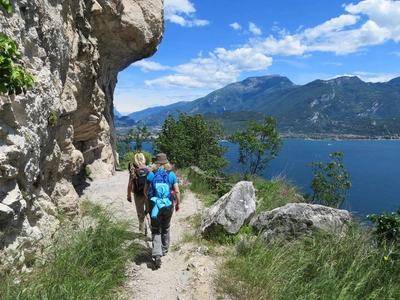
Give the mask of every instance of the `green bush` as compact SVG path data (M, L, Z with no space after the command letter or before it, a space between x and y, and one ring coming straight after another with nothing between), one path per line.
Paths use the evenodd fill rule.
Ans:
M229 183L222 182L218 182L216 183L215 192L219 198L220 198L226 194L232 189L232 185Z
M391 214L386 213L382 213L379 215L372 214L366 216L376 227L375 231L374 233L378 240L379 244L386 246L387 245L398 245L400 241L400 207L395 214L393 211Z

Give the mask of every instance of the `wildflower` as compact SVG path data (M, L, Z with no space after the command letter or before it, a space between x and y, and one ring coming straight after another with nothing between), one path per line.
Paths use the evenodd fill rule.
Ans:
M385 254L385 256L383 256L383 258L386 262L388 259L388 258Z

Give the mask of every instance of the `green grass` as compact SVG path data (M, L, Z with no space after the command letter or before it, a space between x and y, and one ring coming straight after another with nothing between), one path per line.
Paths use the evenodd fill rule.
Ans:
M37 264L33 273L18 275L6 275L0 276L1 299L95 299L116 299L117 292L123 292L120 288L125 279L125 264L131 259L138 254L137 245L132 243L133 235L127 222L115 221L111 213L103 210L98 206L85 206L89 208L87 212L90 217L87 225L82 228L65 227L57 234L52 249L37 260ZM18 280L19 284L12 284Z
M258 202L257 210L256 212L257 214L263 211L267 211L279 207L286 205L288 203L293 203L299 201L297 189L295 186L282 177L276 177L271 181L267 181L261 178L255 178L252 179L254 186L256 190L256 198Z
M266 244L259 240L255 240L243 255L239 254L227 260L219 275L217 282L220 292L227 293L234 299L326 299L344 299L348 300L369 299L400 299L400 261L389 259L384 261L382 252L377 248L369 232L364 231L356 226L345 236L341 238L327 235L315 235L284 246L277 244Z
M389 249L385 249L379 246L371 230L355 220L346 236L341 237L324 234L318 234L283 245L276 243L268 243L257 237L249 226L243 226L238 235L229 235L222 232L198 241L198 243L207 245L212 253L218 254L218 246L231 249L222 252L226 260L222 266L215 282L219 293L229 295L230 299L250 300L257 299L337 300L380 299L400 299L400 262L398 258L399 249L393 246ZM245 178L252 181L256 190L256 198L258 202L256 214L282 206L288 203L301 201L297 188L283 178L276 178L271 181L266 181L261 178ZM214 190L203 181L196 186L196 190L205 202L216 198Z

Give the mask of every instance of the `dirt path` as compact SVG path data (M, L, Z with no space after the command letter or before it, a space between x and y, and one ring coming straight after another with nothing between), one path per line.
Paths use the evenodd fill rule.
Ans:
M190 192L185 193L182 200L180 211L173 215L171 223L171 239L170 252L162 258L162 265L160 269L155 269L151 257L151 233L146 237L138 233L138 226L135 205L126 201L126 195L128 176L128 171L118 171L113 177L94 181L85 189L81 198L109 207L115 211L118 218L125 219L132 221L136 239L142 246L145 254L130 262L126 274L129 279L125 287L128 297L133 300L156 299L170 300L205 299L226 299L216 294L213 282L213 278L219 268L215 257L203 254L205 247L182 242L184 235L193 233L195 229L187 219L203 211L202 203Z

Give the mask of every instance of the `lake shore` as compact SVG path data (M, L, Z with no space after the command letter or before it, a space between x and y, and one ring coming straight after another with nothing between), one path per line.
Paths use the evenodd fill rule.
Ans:
M400 136L396 134L392 135L378 135L374 136L368 135L344 134L340 134L318 133L311 133L309 134L281 134L280 137L283 138L287 139L292 138L298 139L313 140L324 140L328 139L335 140L400 140Z

